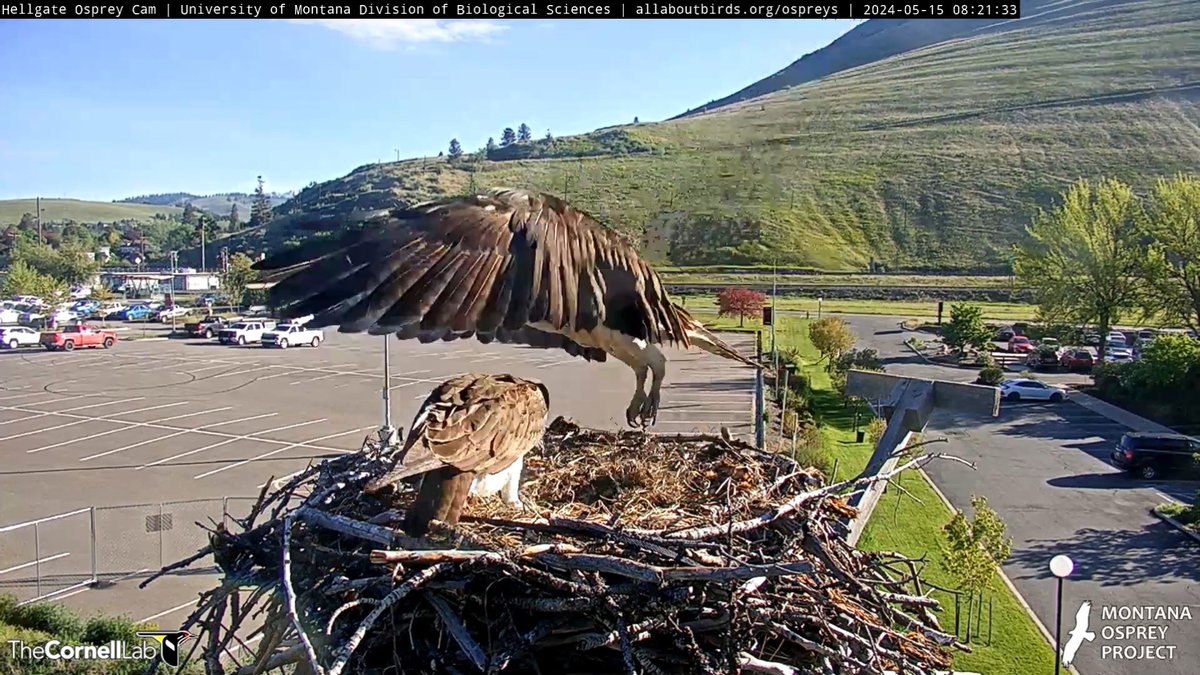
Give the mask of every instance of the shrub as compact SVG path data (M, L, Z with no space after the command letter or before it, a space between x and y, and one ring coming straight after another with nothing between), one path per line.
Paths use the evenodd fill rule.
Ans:
M1094 383L1097 388L1104 392L1114 392L1120 388L1122 383L1122 376L1127 364L1120 363L1098 362L1093 367L1091 374Z
M877 444L882 437L886 430L887 424L881 417L873 417L867 425L866 430L866 437L873 445Z
M84 628L84 622L68 608L62 605L50 603L37 603L20 607L11 612L8 620L13 624L22 627L47 633L63 639L77 639L82 635Z
M990 386L998 386L1004 379L1004 371L995 365L982 368L975 383Z
M975 360L975 364L984 367L995 367L996 363L995 359L991 352L987 351L980 351L976 353Z
M136 634L139 629L133 621L125 617L96 616L89 619L84 629L82 638L83 642L90 644L101 645L117 640L132 642L136 640Z

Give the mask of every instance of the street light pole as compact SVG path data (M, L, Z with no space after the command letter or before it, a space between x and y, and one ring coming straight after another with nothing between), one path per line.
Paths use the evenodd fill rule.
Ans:
M381 450L386 453L391 452L398 439L396 439L396 431L392 425L390 405L390 343L388 339L389 335L384 335L384 367L382 396L383 402L384 422L378 433L381 444Z
M1064 579L1073 572L1073 561L1068 556L1059 554L1053 557L1049 564L1051 572L1057 579L1056 617L1055 636L1055 675L1059 675L1062 656L1061 632L1062 599Z

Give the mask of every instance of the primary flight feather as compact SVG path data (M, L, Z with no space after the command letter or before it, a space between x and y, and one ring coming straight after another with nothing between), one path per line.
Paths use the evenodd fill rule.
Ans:
M288 317L312 314L312 327L338 326L339 332L395 333L399 338L427 342L467 338L558 349L590 361L606 361L610 354L635 371L637 385L625 415L629 423L647 425L656 418L667 360L657 346L696 347L747 365L759 367L716 337L670 299L658 274L639 256L629 239L554 196L524 190L500 188L479 195L449 198L407 208L387 210L364 216L361 228L312 239L253 264L263 275L253 287L270 287L270 301ZM652 379L649 392L644 391L648 374Z

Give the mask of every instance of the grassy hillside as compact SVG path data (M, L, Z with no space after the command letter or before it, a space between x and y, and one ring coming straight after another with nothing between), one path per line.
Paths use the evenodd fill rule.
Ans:
M649 257L677 265L770 264L837 271L864 270L873 257L892 271L1006 273L1010 248L1038 207L1049 205L1061 189L1080 177L1112 175L1143 189L1159 175L1195 169L1200 130L1200 4L1191 0L1132 0L1095 3L1063 1L1054 21L1013 21L982 34L925 47L736 105L663 123L616 127L580 137L530 143L522 158L507 161L430 159L367 165L342 178L308 188L277 210L281 215L302 211L335 212L405 203L496 185L524 186L558 193L613 225L641 236ZM265 232L250 233L250 246L275 245L295 236L286 217Z
M239 222L248 222L253 202L253 195L245 193L225 193L202 196L188 193L162 193L164 194L146 195L119 200L115 203L162 205L182 207L189 202L195 207L221 219L229 216L233 204L237 204L239 212ZM271 206L276 207L288 201L293 195L289 194L270 193L267 198Z
M157 213L169 215L181 213L183 209L175 207L88 201L69 199L52 199L42 198L41 202L43 223L64 221L70 219L81 223L112 222L123 220L149 220ZM24 213L34 214L37 207L35 199L17 199L15 200L0 200L0 225L17 224Z

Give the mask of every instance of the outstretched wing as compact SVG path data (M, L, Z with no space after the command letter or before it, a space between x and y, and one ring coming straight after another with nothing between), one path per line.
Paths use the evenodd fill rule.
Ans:
M544 334L597 329L600 325L652 343L690 346L681 318L656 273L638 256L630 241L554 196L509 189L496 189L482 195L438 201L367 218L362 227L329 237L319 237L255 263L254 268L264 273L257 285L270 285L270 302L287 316L313 314L313 327L337 326L340 332L396 333L402 338L418 338L424 342L474 336L485 342L497 339L525 344L557 346L599 359L601 355L567 339L549 340Z
M540 383L507 375L465 374L446 381L433 391L419 410L397 465L393 470L368 484L364 491L372 493L408 477L448 467L453 473L488 474L504 469L540 441L548 415L548 393Z
M1090 601L1084 601L1077 612L1075 619L1076 623L1075 628L1076 631L1085 632L1087 631L1089 624L1091 604Z

